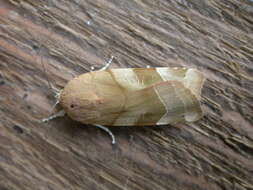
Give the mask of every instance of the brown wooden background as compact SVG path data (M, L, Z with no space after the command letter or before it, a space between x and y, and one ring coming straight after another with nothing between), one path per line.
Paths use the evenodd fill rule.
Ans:
M0 190L61 190L65 189L86 190L100 189L107 190L117 189L174 190L190 189L199 190L205 189L214 190L240 190L253 189L253 12L253 3L247 0L72 0L0 0ZM50 80L57 88L61 88L73 77L89 70L91 66L100 67L109 59L111 55L115 56L112 68L158 66L181 66L197 68L203 72L207 79L203 89L202 103L205 116L199 121L192 124L181 124L165 127L117 127L111 128L119 143L113 147L107 134L96 128L79 124L65 117L43 124L37 121L49 115L55 101L48 86L42 62L45 66Z

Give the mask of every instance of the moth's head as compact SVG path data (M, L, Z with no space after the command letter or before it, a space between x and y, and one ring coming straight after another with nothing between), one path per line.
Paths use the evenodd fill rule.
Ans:
M71 93L72 94L67 93L63 90L60 96L60 98L59 103L64 110L68 113L68 112L72 112L79 108L79 98L78 100L76 96L75 98L75 95Z
M59 103L66 113L74 120L79 121L88 120L94 118L99 117L97 110L97 108L99 105L99 100L98 100L96 95L93 91L86 88L76 87L75 85L71 85L71 82L70 85L68 83L65 87L61 93L59 99Z

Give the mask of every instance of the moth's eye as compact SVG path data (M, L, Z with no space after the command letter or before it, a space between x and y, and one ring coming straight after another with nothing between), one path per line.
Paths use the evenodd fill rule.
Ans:
M74 108L75 106L76 105L72 104L71 103L70 108Z

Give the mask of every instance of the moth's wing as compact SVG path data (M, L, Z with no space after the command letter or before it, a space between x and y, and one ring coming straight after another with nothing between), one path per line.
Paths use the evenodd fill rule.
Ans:
M124 105L121 111L117 113L113 112L108 112L104 110L100 117L96 119L95 123L99 124L117 126L126 126L149 125L160 125L171 124L179 122L191 122L199 119L202 114L199 102L196 97L192 94L190 90L184 87L183 83L176 81L165 81L137 91L128 92L124 101ZM115 100L118 97L114 97ZM112 104L114 103L112 100Z
M154 68L144 68L122 69L116 69L108 70L115 81L124 89L128 91L133 91L143 89L160 82L165 81L177 81L182 82L185 87L191 90L194 95L198 98L200 98L201 90L203 84L205 80L203 74L196 69L191 69L176 67L158 67Z
M173 80L182 81L185 76L186 70L187 69L181 68L176 68L160 67L158 68L142 68L122 69L116 69L108 70L112 75L115 80L125 89L129 91L133 91L143 89L160 82Z
M113 126L114 125L160 125L171 124L179 122L192 122L198 120L202 115L202 113L199 102L189 89L184 86L181 82L175 81L164 81L166 82L161 82L141 90L134 92L128 94L125 109L114 122Z

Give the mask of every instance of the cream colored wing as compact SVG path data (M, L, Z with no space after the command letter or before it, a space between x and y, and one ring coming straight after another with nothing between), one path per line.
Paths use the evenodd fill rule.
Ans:
M177 81L164 81L166 82L161 82L143 89L127 93L123 108L116 116L115 113L106 112L106 109L101 116L96 122L104 125L108 125L108 118L112 118L112 113L114 117L114 121L110 121L110 125L117 126L127 126L150 125L160 125L171 124L179 122L192 122L197 120L202 117L202 113L199 102L189 89L185 88L183 84Z

